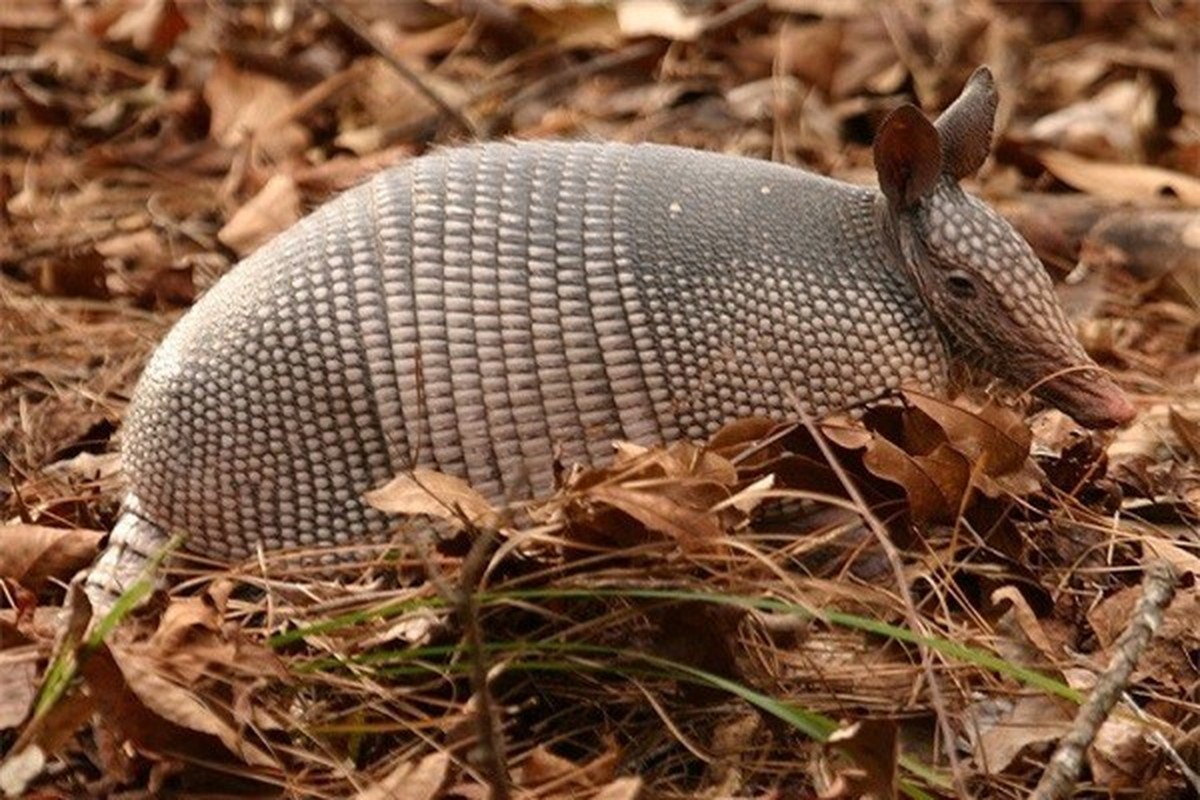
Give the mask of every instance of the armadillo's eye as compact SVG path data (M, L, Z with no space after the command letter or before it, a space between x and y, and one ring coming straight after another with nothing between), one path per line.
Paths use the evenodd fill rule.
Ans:
M977 295L977 289L975 280L965 272L959 271L953 271L945 279L946 286L951 295L959 299L968 300L974 299Z

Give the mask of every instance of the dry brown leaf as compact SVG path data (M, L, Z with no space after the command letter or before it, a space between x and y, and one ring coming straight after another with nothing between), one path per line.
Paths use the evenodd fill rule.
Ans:
M240 764L274 775L279 765L260 737L281 729L271 711L250 699L264 677L279 681L288 680L288 674L270 648L244 639L236 629L221 626L218 615L229 585L219 581L204 595L169 606L160 629L149 640L94 648L80 662L80 670L90 691L79 695L94 699L102 721L120 737L133 743L139 751L201 763ZM87 604L80 590L72 603Z
M187 686L195 685L204 677L225 672L234 672L256 678L267 676L280 680L287 680L287 669L277 655L267 647L233 633L229 635L222 626L220 610L206 597L195 596L177 599L167 607L157 629L145 645L138 645L139 653L153 657L163 671Z
M49 579L67 580L95 560L100 542L106 534L96 530L51 528L45 526L18 523L0 528L0 577L13 580L35 592Z
M0 730L11 729L21 724L28 715L39 689L39 666L44 655L38 646L6 621L0 620Z
M715 515L706 510L702 511L687 507L664 495L652 492L628 489L622 486L599 485L588 490L587 495L591 500L611 506L634 518L648 529L666 535L687 551L705 547L719 539L725 533Z
M898 726L894 720L875 720L867 719L843 726L831 733L826 742L849 756L858 768L851 782L860 794L865 793L881 800L893 800L897 795L897 770L899 753Z
M603 50L615 49L623 43L624 36L618 24L615 9L609 4L587 4L563 3L552 9L546 9L529 19L529 28L540 40L552 42L556 48L566 51L575 48L595 48Z
M746 417L729 422L718 430L710 439L708 445L709 450L730 459L735 457L748 447L768 437L778 426L777 422L765 417Z
M43 753L58 753L93 717L96 710L96 699L84 692L73 692L60 699L45 713L32 719L21 731L17 741L7 754L9 758L0 764L0 792L7 792L7 796L24 796L23 790L9 787L37 777L40 772L34 761L23 761L31 750Z
M638 776L620 778L603 787L593 796L592 800L636 800L641 793L642 781Z
M1087 752L1088 764L1092 775L1097 784L1110 790L1135 789L1159 767L1159 760L1155 757L1160 749L1149 738L1149 726L1124 716L1112 715L1102 723Z
M473 526L488 527L500 527L500 513L480 494L459 478L430 469L416 469L398 476L382 487L366 493L364 497L371 506L385 512L412 515L430 515L447 521L458 527L464 527L464 520Z
M1062 650L1055 647L1035 613L1020 590L1013 586L1003 586L992 593L989 600L998 607L1007 605L996 625L997 635L995 645L1003 657L1010 661L1024 666L1044 669L1046 665L1055 665Z
M1138 153L1143 134L1156 125L1155 109L1158 98L1152 84L1131 80L1110 84L1093 96L1071 104L1039 119L1030 127L1029 134L1037 142L1084 157L1128 161Z
M218 239L240 255L248 255L301 218L301 199L294 180L288 175L280 173L271 177L259 192L235 213L218 233Z
M1200 180L1185 174L1153 166L1090 161L1063 151L1049 150L1037 154L1040 162L1057 177L1074 188L1100 197L1129 202L1143 202L1173 196L1189 206L1200 206Z
M702 448L690 442L684 441L673 444L666 448L652 448L627 442L614 443L616 454L611 469L593 470L594 475L607 477L619 473L623 482L635 479L660 479L686 481L707 481L723 485L733 485L738 479L737 470L727 458L709 448Z
M128 5L124 11L105 32L105 38L114 41L127 41L139 50L154 53L164 53L169 50L181 34L188 29L187 19L181 14L174 0L141 0Z
M825 421L820 428L822 434L832 443L844 449L853 450L867 448L872 444L877 436L875 432L854 421L839 420L835 422Z
M37 278L38 287L41 293L48 295L102 299L108 298L110 294L107 283L107 272L102 255L93 247L80 247L61 257L42 261Z
M616 7L617 23L623 35L629 38L645 36L658 36L679 41L694 41L704 29L705 21L702 17L688 13L684 5L676 0L618 0Z
M1140 587L1131 586L1121 589L1090 609L1087 616L1089 624L1096 635L1101 646L1106 649L1113 645L1127 625L1136 603L1141 594Z
M544 745L539 745L528 752L514 772L514 777L519 786L529 788L552 782L558 782L581 774L583 768L574 762L554 753Z
M677 477L697 481L706 481L727 486L735 484L738 479L737 470L728 459L705 448L698 447L690 442L679 442L668 448L667 452L675 464L667 467L666 473L667 477Z
M831 91L844 41L844 25L836 19L824 19L807 25L785 25L779 32L763 39L762 44L766 51L764 55L773 59L778 57L789 74L793 74L808 84L819 88L827 95Z
M302 152L309 142L308 130L294 122L279 123L296 100L295 92L284 83L268 76L240 69L230 58L219 58L202 90L204 98L211 110L210 137L226 147L237 147L248 139L262 134L259 143L267 155L279 160Z
M1160 685L1180 691L1195 684L1196 677L1195 663L1190 655L1200 649L1200 628L1195 624L1200 615L1200 589L1192 585L1177 592L1175 599L1167 609L1154 638L1144 652L1134 672L1134 682L1150 678ZM1110 658L1108 653L1128 626L1135 607L1142 593L1139 586L1129 586L1115 593L1090 610L1087 615L1087 620L1104 650L1096 655L1098 665L1106 664Z
M863 458L863 465L874 474L901 486L907 495L913 519L919 523L935 520L950 521L956 517L960 509L962 498L969 485L971 468L965 457L944 443L926 456L911 455L883 437L874 437Z
M539 745L528 752L513 772L514 782L525 790L537 787L554 787L557 791L553 796L567 788L567 796L580 796L585 790L612 780L615 769L619 761L619 752L611 746L586 762L577 763L554 753L547 746Z
M425 756L418 761L402 761L386 776L377 782L363 789L354 796L356 800L433 800L441 795L441 790L447 779L450 762L449 752L439 751Z
M1194 552L1190 552L1171 542L1149 534L1144 534L1139 537L1148 559L1159 559L1167 561L1180 573L1189 573L1200 579L1200 555ZM1194 531L1191 527L1177 531L1178 541L1182 542ZM1164 532L1170 536L1170 530Z
M438 113L437 107L389 64L381 58L373 58L354 67L359 77L349 85L349 93L364 112L362 119L370 122L364 125L357 117L344 120L342 129L336 139L337 144L362 156L375 152L396 142L396 131L421 124L422 120L434 119ZM407 61L409 68L421 75L422 81L453 107L460 108L469 105L471 98L461 85L445 79L425 67L423 59L410 57Z
M986 474L994 476L1012 472L1023 467L1029 455L1032 442L1032 434L1022 418L1014 412L989 403L979 410L967 409L949 402L913 391L903 391L905 399L936 422L944 431L949 442L973 462L978 462Z
M965 712L970 721L966 729L977 732L975 755L979 768L986 774L996 775L1006 771L1023 751L1032 746L1046 744L1057 740L1069 729L1072 718L1072 707L1066 701L1040 694L1018 696L1014 704L1007 700L986 700L975 704Z
M1171 428L1175 433L1181 444L1187 448L1193 458L1200 460L1200 423L1185 416L1173 407L1168 410L1168 418Z
M245 729L239 729L195 693L164 677L156 660L128 650L113 650L103 647L91 653L80 668L102 710L102 717L147 752L206 759L222 758L216 744L245 764L266 768L277 768L278 764L268 752L251 741Z

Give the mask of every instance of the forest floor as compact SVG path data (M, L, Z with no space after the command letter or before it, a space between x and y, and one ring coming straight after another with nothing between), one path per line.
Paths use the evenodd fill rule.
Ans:
M11 797L260 796L391 798L559 797L993 797L1058 796L1194 798L1200 790L1200 15L1197 2L970 2L838 0L404 0L97 0L0 3L0 529L0 791ZM932 114L946 107L978 64L990 64L1001 95L993 157L968 185L1016 225L1046 265L1086 348L1129 392L1139 416L1122 430L1095 433L997 386L949 400L908 392L859 421L838 418L812 427L737 420L710 442L618 450L615 464L574 471L519 524L447 475L400 476L381 501L400 511L440 514L460 532L425 548L416 534L361 552L332 579L271 552L243 565L169 561L172 583L100 636L66 582L94 558L121 502L118 431L144 360L182 312L234 263L329 196L380 169L445 145L501 137L659 141L783 162L856 183L873 183L871 136L889 109L912 100ZM767 524L751 512L771 493L806 499L799 514ZM1062 742L1082 759L1080 773L1054 777L1046 766ZM1078 712L1088 699L1108 704L1090 717Z

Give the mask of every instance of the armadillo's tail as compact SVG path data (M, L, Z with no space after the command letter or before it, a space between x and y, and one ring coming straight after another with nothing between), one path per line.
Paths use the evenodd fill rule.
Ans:
M110 534L107 546L89 572L85 581L84 590L93 608L93 618L98 619L109 611L118 599L136 585L139 580L147 579L153 582L157 580L152 569L168 548L170 538L168 532L142 515L137 497L130 495L123 504L121 513Z

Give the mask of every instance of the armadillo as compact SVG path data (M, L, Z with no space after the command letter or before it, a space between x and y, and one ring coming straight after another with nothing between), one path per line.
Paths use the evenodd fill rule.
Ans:
M739 415L819 415L868 402L905 385L941 393L952 359L964 359L1023 389L1028 388L1090 428L1125 424L1135 412L1118 385L1085 354L1057 301L1050 280L1028 244L990 208L958 186L990 152L996 96L991 74L982 67L935 123L907 104L883 121L873 148L880 189L846 184L779 164L667 146L569 142L494 143L446 149L391 168L327 203L235 267L178 322L152 357L131 399L121 439L128 494L108 546L86 584L93 601L105 606L174 530L185 532L187 549L225 559L246 559L258 549L345 544L385 539L396 521L366 505L362 495L404 470L423 465L462 477L491 499L525 498L551 489L555 462L604 460L616 439L647 443L703 437Z

